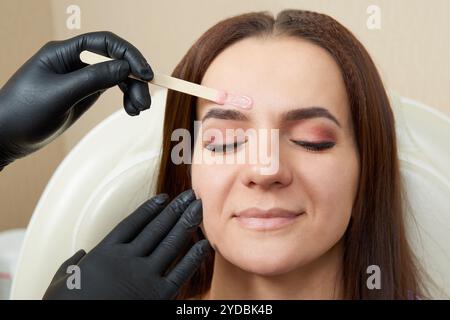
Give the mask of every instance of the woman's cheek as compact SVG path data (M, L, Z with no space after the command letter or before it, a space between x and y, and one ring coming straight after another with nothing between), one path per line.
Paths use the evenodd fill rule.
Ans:
M203 221L201 227L202 232L209 241L212 247L216 250L217 248L217 244L224 243L222 241L225 231L226 224L227 214L224 210L225 200L219 196L222 192L213 192L208 196L204 196L202 201L203 207ZM208 194L210 190L218 190L210 185L206 187Z
M353 198L355 194L355 186L357 185L359 168L357 157L353 149L345 148L333 153L321 155L314 161L308 161L302 169L308 182L308 185L313 193L320 197L320 202L327 200L332 201L334 205Z
M217 225L218 225L215 220L217 219L217 218L205 212L209 211L211 212L207 207L205 211L204 209L204 215L202 224L201 228L203 233L210 243L212 247L216 250L217 247L216 244L218 241L217 236L218 234L217 229Z
M227 183L230 179L231 173L225 165L192 164L192 187L197 195L202 201L203 217L203 221L200 227L203 233L210 243L213 248L216 249L216 244L220 238L221 231L219 227L223 224L221 219L226 219L226 212L224 213L225 206L227 203L226 198L229 193L229 188L227 188Z
M314 219L314 224L323 230L327 230L332 233L341 233L342 229L346 229L351 215L353 204L356 194L356 190L359 177L359 167L358 160L354 150L345 148L335 153L317 155L316 161L307 161L303 157L303 162L299 164L298 173L302 182L303 188L309 199L309 208Z

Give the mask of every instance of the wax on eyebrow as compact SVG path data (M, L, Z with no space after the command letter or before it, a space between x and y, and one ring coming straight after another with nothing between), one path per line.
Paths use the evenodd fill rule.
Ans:
M220 91L215 102L222 105L231 105L242 108L243 109L251 109L253 104L253 100L248 96L244 95L239 95L230 93L224 90L220 90Z

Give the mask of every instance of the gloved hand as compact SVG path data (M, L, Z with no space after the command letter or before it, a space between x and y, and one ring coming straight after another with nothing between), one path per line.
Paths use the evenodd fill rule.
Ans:
M150 107L151 100L147 83L127 78L130 73L141 79L148 80L153 79L153 71L140 52L130 43L110 32L95 32L81 35L67 40L49 42L24 64L0 90L0 168L40 148L55 138L76 121L99 97L107 88L118 85L124 93L124 104L126 112L131 115L135 115ZM116 60L88 66L79 59L79 55L84 49L117 59Z
M193 274L211 247L206 239L197 242L171 271L166 274L167 269L183 249L202 219L202 211L201 200L195 200L195 194L191 189L182 193L166 207L167 195L163 194L154 197L142 205L133 213L114 228L93 250L86 254L82 249L61 265L45 294L43 299L170 299L174 298L179 289ZM66 272L68 265L76 265L80 268L81 288L68 290L67 279L72 275Z

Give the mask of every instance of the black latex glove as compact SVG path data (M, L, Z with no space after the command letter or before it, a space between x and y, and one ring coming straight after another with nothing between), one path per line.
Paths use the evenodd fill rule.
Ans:
M45 294L43 299L173 299L181 286L192 276L211 247L206 239L197 242L181 260L181 261L166 274L168 268L180 254L202 219L202 211L201 200L195 200L195 194L191 189L182 193L165 208L166 194L156 196L142 205L133 213L113 229L93 250L86 254L82 249L61 265ZM67 279L71 274L66 273L68 265L79 265L81 277L81 289L68 290L67 285Z
M124 94L124 106L127 113L135 116L141 111L150 107L151 99L147 83L127 78L130 73L144 80L153 80L153 71L140 52L130 43L110 32L95 32L81 35L67 40L49 42L24 64L0 90L0 168L40 148L55 138L71 125L93 104L106 89L119 84ZM106 62L89 66L79 60L79 55L84 49L120 60Z

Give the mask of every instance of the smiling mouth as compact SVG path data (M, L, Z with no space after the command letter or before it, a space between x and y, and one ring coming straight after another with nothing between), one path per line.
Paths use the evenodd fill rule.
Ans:
M299 217L306 212L298 212L286 210L279 208L273 208L269 210L262 210L255 208L251 208L234 214L232 218L236 220L240 225L242 227L253 230L262 231L267 231L280 229L289 225L295 222Z

